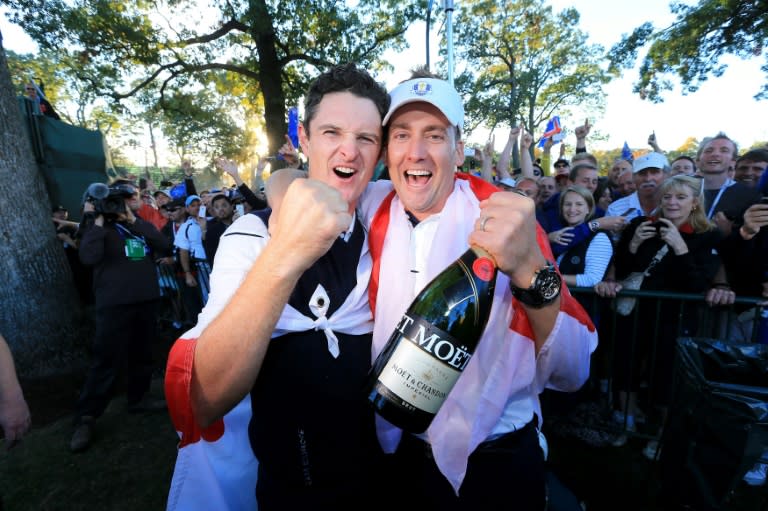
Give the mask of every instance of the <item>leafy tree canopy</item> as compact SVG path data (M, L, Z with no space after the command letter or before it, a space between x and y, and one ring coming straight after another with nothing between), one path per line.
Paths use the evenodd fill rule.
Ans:
M455 38L458 55L471 64L456 79L456 84L465 97L469 129L481 124L491 127L498 125L511 126L524 122L528 130L535 130L553 115L565 115L569 106L578 105L582 109L597 111L602 108L604 97L602 86L611 78L600 66L604 51L602 47L587 43L587 34L578 29L579 13L571 7L556 15L542 0L517 0L501 3L491 0L478 0L471 2L462 2L457 17L457 33Z
M611 71L618 72L624 68L632 68L637 60L639 50L648 46L648 52L642 61L639 79L634 85L634 91L643 98L655 102L663 102L663 93L674 88L668 75L676 74L681 81L684 94L696 91L709 76L721 77L727 66L720 61L724 55L731 54L744 59L763 54L763 46L768 37L768 0L749 1L737 0L702 0L696 5L688 5L678 2L671 3L670 10L677 18L672 25L657 31L650 22L643 23L610 50ZM768 83L756 94L755 99L768 99ZM762 70L768 74L768 53Z
M286 129L286 105L294 105L318 73L337 63L353 61L373 72L382 68L381 55L388 48L401 49L405 44L403 35L410 20L414 19L417 6L395 0L359 0L353 3L336 0L251 0L247 2L178 0L159 3L141 0L0 0L11 8L11 20L19 25L46 51L54 51L78 63L77 79L96 95L121 103L148 89L153 92L139 99L147 109L157 105L163 110L186 111L194 120L180 120L196 125L202 115L231 100L248 106L239 113L243 118L262 108L271 152L275 152L283 142ZM213 116L222 120L223 110ZM216 96L231 96L224 101Z

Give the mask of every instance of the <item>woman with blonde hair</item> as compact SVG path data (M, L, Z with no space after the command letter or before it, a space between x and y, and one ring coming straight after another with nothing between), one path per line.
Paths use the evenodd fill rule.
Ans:
M606 234L601 232L593 232L590 236L558 256L557 262L563 278L569 286L591 287L601 281L610 262L613 252L610 240ZM596 209L592 193L584 187L573 185L565 189L561 194L559 204L561 222L564 226L573 227L593 218ZM586 307L587 303L581 303Z
M621 288L620 281L632 272L646 272L640 290L703 294L709 288L721 262L714 250L724 235L705 216L702 179L684 175L675 175L664 181L658 190L659 204L653 217L635 217L623 232L615 251L615 274L617 281L603 281L596 289L602 296L614 296ZM642 416L637 401L637 392L642 381L649 384L649 405L659 407L663 422L670 397L676 339L681 336L695 335L700 309L704 303L663 300L660 307L657 298L639 298L631 316L618 318L617 330L627 334L617 336L614 365L614 388L619 391L619 408L614 415L630 429L634 428L635 416ZM656 454L656 443L651 443L645 451L651 457Z

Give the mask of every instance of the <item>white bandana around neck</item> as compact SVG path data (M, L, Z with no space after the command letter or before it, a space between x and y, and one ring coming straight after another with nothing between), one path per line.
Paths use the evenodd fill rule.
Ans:
M315 318L311 318L302 314L293 307L287 304L280 317L272 334L272 338L278 337L290 333L310 330L323 331L326 337L329 351L334 358L338 357L340 353L338 340L334 331L352 335L359 335L371 332L373 328L373 320L368 302L367 290L372 268L372 263L366 234L356 272L357 282L356 286L341 305L330 317L326 317L330 306L330 299L327 292L323 286L319 283L310 299L309 308ZM346 242L353 229L349 229L347 237ZM354 226L354 214L352 226Z

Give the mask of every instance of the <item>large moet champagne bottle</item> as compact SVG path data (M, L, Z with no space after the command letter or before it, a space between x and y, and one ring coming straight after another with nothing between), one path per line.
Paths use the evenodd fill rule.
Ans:
M378 414L391 423L409 432L420 433L426 430L469 361L485 328L491 309L497 271L496 265L486 251L472 246L459 258L439 274L423 289L408 308L373 365L365 387L367 398Z

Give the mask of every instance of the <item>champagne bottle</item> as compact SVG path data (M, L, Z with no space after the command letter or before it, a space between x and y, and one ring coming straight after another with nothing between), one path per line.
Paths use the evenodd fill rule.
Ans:
M491 257L479 247L471 247L459 258L439 274L424 288L410 305L372 366L365 388L368 401L383 418L406 431L420 433L426 430L469 361L484 330L490 313L495 286L497 268Z

